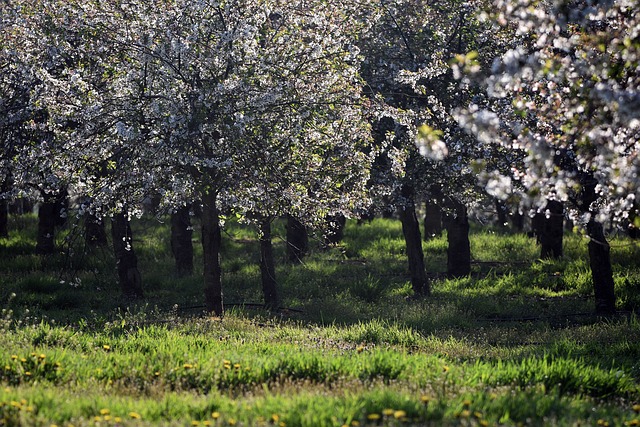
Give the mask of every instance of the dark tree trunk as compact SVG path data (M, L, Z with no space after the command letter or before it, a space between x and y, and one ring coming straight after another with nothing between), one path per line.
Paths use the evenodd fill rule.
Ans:
M123 296L133 299L139 298L143 298L142 280L137 263L137 258L133 246L132 232L126 211L113 216L111 223L113 246L116 259L119 281Z
M596 312L599 314L611 314L615 312L615 289L610 254L610 246L605 237L602 224L594 219L591 219L587 225L587 233L591 240L588 245L590 265L594 289Z
M440 206L436 203L431 200L426 200L426 208L424 220L424 240L426 241L434 237L440 236L443 230L442 217L442 210Z
M279 304L278 298L276 277L271 232L271 219L265 218L260 222L259 227L260 234L259 238L261 259L260 257L260 265L262 286L265 303L265 307L269 309L277 309Z
M193 233L190 212L190 206L183 206L171 215L171 248L176 264L176 271L179 276L190 276L193 272L193 250L192 237Z
M524 216L521 212L517 211L514 212L510 214L510 218L512 225L514 229L520 232L524 232Z
M8 204L6 199L0 198L0 238L8 237Z
M403 195L407 201L406 205L399 210L399 214L402 225L402 229L405 241L412 287L415 296L425 296L430 294L430 285L426 273L422 243L419 226L419 222L415 211L415 207L410 190L404 190Z
M59 211L57 211L58 205L56 202L56 197L51 195L45 195L44 201L40 205L38 211L38 225L37 230L36 253L41 254L51 254L55 252L55 228L58 221Z
M9 183L10 179L9 176L5 176L0 187L0 238L4 237L8 237L8 221L9 207L8 200L1 194L9 191Z
M308 249L308 234L306 226L292 216L290 214L287 218L286 233L286 239L287 257L290 263L300 263L307 253Z
M325 244L329 245L334 244L341 242L344 236L344 229L346 224L346 220L345 216L341 214L333 215L327 217L327 228L325 236Z
M218 316L222 316L224 313L220 258L221 242L221 231L219 219L219 213L216 202L217 194L212 191L207 191L203 196L202 219L202 235L205 299L206 309Z
M85 222L85 241L87 246L92 247L103 247L107 245L107 236L104 221L96 216L95 214L87 213L84 218Z
M497 225L500 227L506 227L508 224L508 216L509 212L507 206L502 200L496 199L495 204L497 216Z
M563 254L563 235L564 231L563 224L564 216L563 203L551 200L547 204L544 212L540 213L541 217L538 217L538 236L541 247L541 259L561 258Z
M469 236L469 224L466 206L457 200L451 199L451 207L452 211L446 215L445 225L447 232L448 245L447 254L447 274L451 277L464 277L469 275L471 271L471 256Z

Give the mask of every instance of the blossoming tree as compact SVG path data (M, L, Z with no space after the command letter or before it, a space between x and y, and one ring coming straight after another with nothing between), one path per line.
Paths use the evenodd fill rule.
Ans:
M495 12L485 15L499 26L513 26L523 42L511 49L495 62L491 71L481 79L486 86L488 95L486 103L472 106L461 115L461 122L483 140L500 141L506 148L526 151L525 167L515 171L514 179L504 180L506 187L515 180L528 190L525 196L531 203L542 207L549 198L566 204L573 219L584 227L589 238L589 258L595 294L596 312L609 313L615 311L615 296L610 257L610 248L603 229L604 223L626 224L637 212L640 160L638 155L640 148L640 23L637 0L627 0L605 2L535 3L504 0L495 3ZM467 69L469 64L461 61L458 67Z

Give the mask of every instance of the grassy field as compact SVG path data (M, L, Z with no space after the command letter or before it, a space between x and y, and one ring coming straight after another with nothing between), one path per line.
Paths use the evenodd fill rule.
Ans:
M640 425L640 260L638 243L612 235L612 248L619 315L605 319L595 317L584 236L567 235L563 260L539 261L534 239L489 228L474 228L472 235L473 274L468 279L446 280L446 238L437 238L423 244L434 295L424 300L411 300L400 223L389 219L359 225L349 222L343 244L326 249L313 239L311 254L301 266L284 264L284 225L276 223L277 274L284 308L272 314L251 304L261 302L257 243L254 231L229 221L224 235L223 277L228 314L222 319L204 316L198 237L194 232L197 262L194 277L176 278L169 252L168 225L151 218L135 222L135 240L147 299L134 303L121 299L110 249L85 253L78 227L68 226L58 243L74 250L47 257L35 256L35 218L11 217L11 236L0 241L0 426L231 425L243 426L488 425Z

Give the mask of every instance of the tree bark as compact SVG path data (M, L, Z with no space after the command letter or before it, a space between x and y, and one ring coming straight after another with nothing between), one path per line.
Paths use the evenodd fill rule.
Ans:
M192 237L193 233L192 228L190 212L190 206L183 206L171 215L171 248L175 261L177 274L182 277L193 274L193 248Z
M287 259L292 263L299 264L306 255L308 250L308 233L305 225L289 214L287 217L286 234Z
M123 296L132 299L143 298L142 279L137 263L137 257L134 250L133 245L132 233L128 216L126 212L121 212L113 217L111 222L113 246L116 259L118 276Z
M219 213L216 202L217 194L211 190L205 192L203 196L202 219L202 236L205 297L205 301L206 309L218 316L223 316L224 312L221 276L220 254L221 246L221 231L219 219Z
M9 192L9 187L10 175L3 177L2 185L0 185L0 238L8 237L8 221L9 207L8 200L1 194Z
M546 205L545 210L538 219L538 234L541 247L541 259L561 258L563 254L563 237L564 229L563 227L564 213L563 203L551 200Z
M615 313L615 289L610 254L610 246L604 234L603 225L599 222L592 218L587 225L587 233L590 238L588 246L590 266L592 275L595 297L595 305L596 313L601 314L610 314Z
M55 195L45 194L44 196L44 200L40 205L38 211L38 221L36 247L36 253L45 255L48 254L53 254L55 251L55 228L58 221L59 212L56 211L58 207Z
M524 230L524 215L520 212L517 209L516 211L510 214L510 218L513 228L519 232L523 232Z
M4 238L8 237L8 203L6 199L0 198L0 238Z
M325 244L329 245L334 244L341 242L344 236L344 229L346 225L346 220L345 216L341 214L331 215L327 217L327 228L325 236Z
M447 274L451 277L464 277L469 275L471 271L471 256L469 236L469 226L467 210L464 204L452 198L450 203L452 211L446 215L446 222L445 226L447 231L448 246L447 253Z
M497 216L497 226L503 228L508 225L508 209L506 205L503 201L499 199L495 199L495 204Z
M443 230L442 217L442 210L440 206L436 203L431 200L426 200L426 208L424 220L424 240L426 241L434 237L440 236Z
M426 273L426 269L424 261L424 256L422 248L422 240L420 234L419 224L415 210L415 206L411 195L405 193L404 195L407 200L406 205L399 210L399 214L402 225L402 229L405 241L412 287L415 296L425 296L430 294L430 285Z
M262 286L265 303L265 307L269 309L277 309L279 305L273 250L271 234L271 220L268 218L263 218L259 225L260 236L259 237L261 258L260 265Z

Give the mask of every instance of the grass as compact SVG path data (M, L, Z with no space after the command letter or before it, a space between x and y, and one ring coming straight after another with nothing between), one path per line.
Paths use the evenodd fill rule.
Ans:
M12 218L10 238L0 240L0 304L3 308L0 326L0 426L231 425L343 426L394 425L640 425L640 322L638 318L640 274L637 244L619 236L611 241L620 316L603 319L594 316L584 237L567 234L564 259L538 262L536 242L524 236L486 228L474 228L471 237L474 265L470 278L446 280L446 238L437 238L423 244L434 295L424 300L412 300L399 222L381 219L359 225L349 222L343 243L328 249L312 238L311 253L301 266L284 264L284 225L276 223L274 244L279 262L277 273L284 309L272 314L246 303L260 303L259 254L254 231L230 221L226 229L223 256L225 297L229 311L222 320L202 314L202 286L198 261L194 277L178 278L173 271L166 224L149 218L135 222L135 241L147 299L134 303L121 299L111 253L106 249L84 254L77 228L71 226L58 237L60 246L74 249L47 258L33 254L35 217L18 217ZM196 259L201 259L198 237L194 232Z

